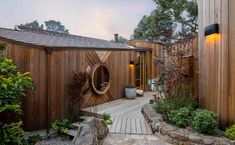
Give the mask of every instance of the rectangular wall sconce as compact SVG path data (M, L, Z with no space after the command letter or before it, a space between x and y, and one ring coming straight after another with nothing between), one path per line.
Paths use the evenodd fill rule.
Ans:
M215 24L210 25L206 27L205 26L204 35L207 36L214 34L219 34L219 24L215 23Z
M130 60L129 64L132 65L134 65L134 61Z
M134 61L130 60L129 65L130 68L134 68Z

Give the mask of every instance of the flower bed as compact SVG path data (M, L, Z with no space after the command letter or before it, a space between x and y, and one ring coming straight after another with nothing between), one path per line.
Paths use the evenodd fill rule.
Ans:
M146 120L150 126L153 132L163 140L169 143L175 144L188 145L235 145L235 141L230 140L222 136L221 137L217 136L206 135L192 131L182 128L169 124L168 123L163 121L163 116L160 114L156 113L151 104L147 104L143 106L142 111L143 114Z

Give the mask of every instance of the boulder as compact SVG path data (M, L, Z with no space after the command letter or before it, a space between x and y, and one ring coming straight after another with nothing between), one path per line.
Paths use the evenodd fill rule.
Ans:
M101 144L107 135L109 131L109 130L103 119L94 118L88 122L84 123L82 123L78 129L78 133L77 134L74 138L72 142L72 145L97 145Z

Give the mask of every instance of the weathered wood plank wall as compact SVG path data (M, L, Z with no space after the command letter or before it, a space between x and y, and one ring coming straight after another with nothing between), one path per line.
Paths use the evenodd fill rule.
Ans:
M27 130L33 130L42 129L47 127L47 115L49 118L49 124L56 119L65 117L68 113L68 85L71 81L74 73L78 73L82 71L89 71L91 69L89 65L87 57L91 58L90 54L97 56L99 60L92 59L94 61L106 63L109 66L111 74L111 87L108 95L112 95L108 99L103 96L98 96L93 94L84 102L84 106L88 106L92 104L88 101L92 101L97 104L118 99L123 98L123 91L125 86L129 85L129 61L134 59L134 51L102 51L90 50L90 51L70 49L66 50L55 50L50 53L46 53L45 49L39 48L28 47L10 43L7 43L7 49L2 53L12 59L21 72L29 72L33 82L36 87L36 91L29 91L23 101L23 121ZM48 93L48 99L46 98Z
M235 7L235 0L198 0L199 8L199 31L200 67L200 102L201 106L206 108L217 113L222 127L225 127L228 123L230 124L235 122L235 69L234 60L235 52L234 50L235 44L233 40L234 39L235 31L234 27L235 23L235 15L233 11ZM213 36L205 37L204 34L204 28L209 25L215 23L219 23L219 34Z

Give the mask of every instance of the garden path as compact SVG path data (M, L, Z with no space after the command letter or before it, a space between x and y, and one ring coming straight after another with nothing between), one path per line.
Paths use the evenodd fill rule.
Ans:
M150 92L145 92L144 96L140 97L136 97L136 98L132 100L123 98L124 99L117 100L92 107L84 109L82 110L95 113L102 114L105 112L110 113L113 123L109 128L110 132L104 141L104 145L170 145L161 140L155 135L154 136L149 126L145 120L141 112L141 109L143 105L149 103L149 100L153 98L153 94L157 94L156 93Z
M140 97L136 97L136 98L131 100L129 99L125 99L125 98L106 103L96 106L84 109L82 110L95 113L102 114L105 112L110 113L113 124L109 126L109 129L111 133L116 133L121 134L125 133L126 134L145 134L152 135L152 132L149 126L145 120L141 112L141 109L144 104L148 103L151 98L153 98L153 92L145 92L144 96Z

